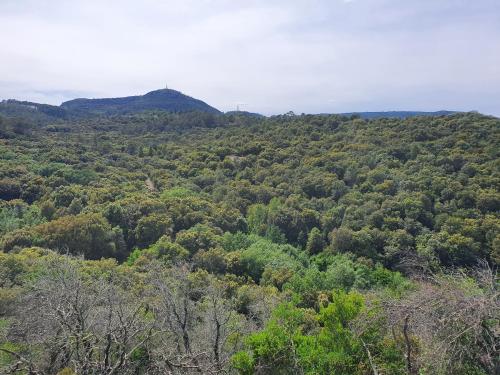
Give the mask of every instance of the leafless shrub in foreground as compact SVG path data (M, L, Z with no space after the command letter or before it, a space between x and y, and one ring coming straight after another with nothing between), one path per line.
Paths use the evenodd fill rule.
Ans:
M471 276L459 271L447 275L435 276L418 282L418 289L400 300L386 300L384 306L390 329L395 340L401 344L405 356L408 374L416 374L421 370L434 374L449 374L464 373L466 363L478 363L485 372L493 374L499 373L500 337L499 325L500 313L500 305L497 274L486 264L482 264Z
M164 333L156 338L152 356L153 365L156 372L171 374L214 374L225 373L229 357L238 349L238 344L247 325L245 319L235 311L231 301L226 295L225 287L222 283L210 278L195 281L187 266L186 266L164 270L159 270L150 274L150 283L152 287L153 307L156 318L156 329Z
M28 343L32 356L23 358L22 368L32 374L53 374L66 367L72 368L77 374L122 374L133 373L133 368L130 364L132 354L153 336L152 323L144 319L144 305L113 280L112 274L107 279L101 278L96 279L82 275L76 264L69 259L52 263L48 272L40 277L18 303L17 321L13 326L10 333L10 339L15 342ZM19 370L11 368L12 374Z
M8 341L23 345L23 352L3 350L17 360L5 372L13 374L55 374L62 369L67 368L81 375L146 374L216 374L227 373L229 358L240 348L243 335L250 332L255 323L252 319L237 312L235 306L235 295L229 284L205 272L192 272L189 265L167 268L163 265L152 263L150 271L143 275L145 283L141 283L140 287L134 289L132 278L124 276L114 269L108 271L84 269L80 261L70 258L60 258L49 261L44 267L45 272L29 285L16 303L13 322L8 333Z

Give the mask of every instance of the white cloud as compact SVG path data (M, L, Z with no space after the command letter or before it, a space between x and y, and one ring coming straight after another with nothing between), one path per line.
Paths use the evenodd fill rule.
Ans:
M343 1L298 0L293 2L256 0L238 1L221 0L185 1L133 0L109 1L85 0L64 1L4 0L0 4L0 33L2 40L0 52L0 98L13 97L57 103L78 94L92 96L115 96L141 93L167 85L204 100L223 110L233 109L239 101L246 103L245 109L270 114L293 110L298 113L307 112L407 109L475 109L489 113L500 114L497 104L500 100L500 49L500 7L495 0L478 0L471 2L456 0L405 2L394 0L375 0L353 1L346 7Z

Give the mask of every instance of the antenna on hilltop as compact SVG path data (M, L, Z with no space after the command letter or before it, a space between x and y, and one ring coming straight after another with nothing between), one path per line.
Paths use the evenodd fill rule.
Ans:
M165 84L165 89L168 89L168 84Z

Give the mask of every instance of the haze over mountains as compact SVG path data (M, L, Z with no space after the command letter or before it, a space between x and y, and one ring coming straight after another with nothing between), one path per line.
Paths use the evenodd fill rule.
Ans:
M184 94L179 91L170 89L158 89L142 95L112 98L79 98L67 101L58 106L11 99L0 102L0 113L6 116L26 116L34 117L40 120L57 119L63 119L74 116L78 117L92 115L118 115L135 113L152 110L157 110L171 112L192 112L196 111L217 114L224 113L203 101ZM412 111L357 112L347 112L339 114L347 116L357 115L364 119L385 118L405 118L415 116L439 116L452 114L457 112L444 110L434 112ZM231 111L226 114L239 114L254 117L263 115L244 111Z

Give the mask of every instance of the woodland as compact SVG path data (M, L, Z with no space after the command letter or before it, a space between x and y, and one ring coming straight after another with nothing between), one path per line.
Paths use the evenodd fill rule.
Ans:
M475 113L461 113L439 116L363 119L356 115L284 115L265 117L236 112L219 113L147 111L133 114L93 115L59 119L14 115L0 117L0 374L177 374L432 375L436 374L477 375L500 373L500 306L497 270L500 263L500 119Z

